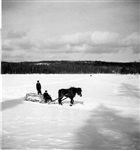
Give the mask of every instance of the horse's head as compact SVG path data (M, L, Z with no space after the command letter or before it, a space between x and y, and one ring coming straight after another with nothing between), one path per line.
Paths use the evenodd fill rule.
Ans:
M77 88L77 94L80 96L82 96L82 89L81 88Z

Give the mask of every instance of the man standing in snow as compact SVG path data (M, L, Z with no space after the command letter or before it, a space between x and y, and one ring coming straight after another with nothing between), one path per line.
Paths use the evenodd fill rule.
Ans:
M39 79L36 84L36 87L38 95L41 94L42 94L41 89L41 85L39 81Z
M48 93L46 89L44 95L43 93L44 103L46 103L50 101L52 101L52 99L50 95Z

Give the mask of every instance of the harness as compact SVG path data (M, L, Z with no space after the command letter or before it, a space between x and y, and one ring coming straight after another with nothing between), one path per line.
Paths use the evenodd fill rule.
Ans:
M47 103L50 104L53 102L54 102L60 98L64 97L62 96L60 97L55 99ZM61 100L61 102L68 98L69 97L65 97L65 98ZM66 93L66 95L67 95L67 94Z

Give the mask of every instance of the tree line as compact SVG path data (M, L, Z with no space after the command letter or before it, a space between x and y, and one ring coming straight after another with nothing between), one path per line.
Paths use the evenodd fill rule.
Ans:
M1 62L1 73L4 74L36 74L34 73L45 74L85 74L100 73L119 74L140 74L140 62L126 62L128 63L112 62L94 61L40 61L36 62Z

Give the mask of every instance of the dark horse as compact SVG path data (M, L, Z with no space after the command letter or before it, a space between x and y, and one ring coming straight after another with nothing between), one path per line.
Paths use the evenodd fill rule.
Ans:
M62 99L63 97L70 98L71 102L70 100L71 106L72 106L74 102L73 98L76 96L77 93L79 96L82 96L82 90L83 89L79 88L72 87L68 89L59 89L58 94L58 102L61 106L62 104Z

